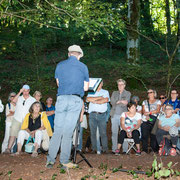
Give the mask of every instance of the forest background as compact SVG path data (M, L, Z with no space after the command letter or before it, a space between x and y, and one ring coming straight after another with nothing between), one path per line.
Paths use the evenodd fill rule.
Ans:
M101 77L104 81L104 88L111 92L117 89L116 80L123 77L127 82L127 89L132 92L132 95L138 95L142 101L146 96L146 89L153 88L157 90L158 94L163 93L168 96L171 88L180 90L180 21L180 0L174 0L93 0L0 0L0 7L0 84L1 86L0 97L6 105L8 94L12 91L18 92L24 83L30 84L31 90L31 95L36 89L42 92L44 103L48 96L52 96L55 101L57 88L54 77L55 68L58 62L67 58L67 48L73 44L77 44L81 46L84 52L84 57L80 60L88 66L90 77ZM0 140L2 139L4 127L4 114L1 114Z

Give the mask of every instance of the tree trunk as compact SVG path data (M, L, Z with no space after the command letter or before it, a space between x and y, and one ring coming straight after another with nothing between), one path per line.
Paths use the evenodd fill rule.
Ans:
M139 36L137 32L136 31L138 30L139 26L140 8L140 4L139 0L128 0L128 16L127 33L127 61L131 63L136 63L139 59Z
M143 29L147 32L146 33L148 36L152 36L153 32L154 32L154 28L152 19L150 11L150 4L149 0L140 0L141 15L140 19L141 18L140 24L142 28Z
M166 4L165 8L166 14L166 21L167 31L167 35L170 36L171 34L171 25L170 27L171 23L170 10L169 4L169 0L165 0L165 4Z
M180 1L178 0L177 1L177 20L178 26L177 39L177 43L180 39ZM180 60L180 47L179 45L177 52L177 58L179 62Z

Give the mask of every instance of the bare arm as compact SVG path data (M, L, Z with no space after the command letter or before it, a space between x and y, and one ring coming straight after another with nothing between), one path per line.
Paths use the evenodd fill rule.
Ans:
M125 119L126 118L122 117L120 119L120 124L122 129L127 132L127 129L125 127Z
M180 127L180 119L176 119L176 124L173 126Z
M173 113L177 113L180 109L178 108L176 108L173 112Z
M85 81L84 82L84 91L88 91L89 87L89 82Z
M19 93L16 95L12 101L12 102L16 104L19 97L24 90L23 88L21 89L20 89Z
M49 116L53 115L54 113L55 115L55 111L53 110L51 111L46 111L46 115Z
M56 82L56 83L59 88L59 81L57 77Z

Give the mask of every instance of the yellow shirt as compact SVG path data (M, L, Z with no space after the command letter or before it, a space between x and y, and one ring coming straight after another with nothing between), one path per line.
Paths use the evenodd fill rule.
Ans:
M41 127L43 124L46 129L49 136L52 136L52 130L46 114L45 112L41 112L38 114L41 114L41 123L42 121ZM28 113L25 117L21 127L22 131L23 130L27 129L29 124L29 119L30 113Z

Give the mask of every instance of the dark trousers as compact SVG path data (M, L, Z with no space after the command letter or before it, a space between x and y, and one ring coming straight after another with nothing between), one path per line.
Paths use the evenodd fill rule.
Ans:
M151 126L151 124L147 122L143 122L141 126L142 138L142 146L143 152L144 150L147 154L148 150L148 140L150 136L150 146L154 152L157 152L159 147L158 148L157 138L156 140L156 135L151 134L151 133L153 126L152 124Z
M156 135L157 141L159 145L163 139L164 134L165 135L169 135L169 132L167 131L161 130L163 129L158 129ZM178 141L178 136L172 137L171 135L171 140L172 144L176 146Z
M121 130L119 135L118 136L118 142L119 144L123 144L125 138L127 138L127 132L125 130ZM140 139L139 138L140 134L138 130L133 130L132 133L132 137L134 140L135 144L140 144Z

